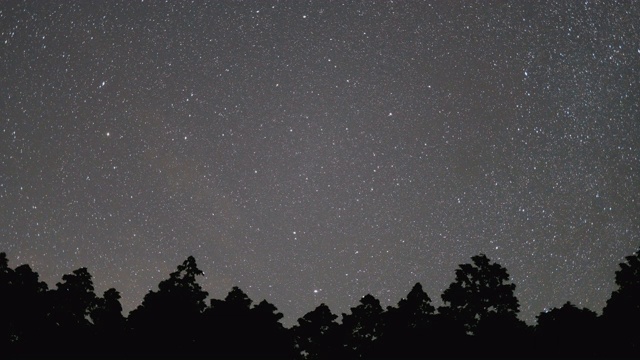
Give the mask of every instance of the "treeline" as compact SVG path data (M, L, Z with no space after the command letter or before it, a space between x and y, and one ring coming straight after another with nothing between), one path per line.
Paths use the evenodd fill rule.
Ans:
M506 269L481 254L471 258L471 264L461 264L455 273L455 280L442 294L443 306L436 309L418 282L397 305L384 308L374 296L367 295L340 320L324 303L303 316L293 328L285 328L280 321L283 316L274 305L264 300L256 305L239 287L234 287L223 300L213 299L207 304L208 293L195 280L202 273L192 256L187 259L158 286L158 290L147 293L142 302L128 317L123 316L118 290L108 289L101 297L95 294L91 275L84 267L63 277L51 290L27 264L10 269L5 252L0 254L0 358L80 357L87 358L211 358L346 359L467 357L640 357L640 249L621 263L615 277L617 288L608 300L602 316L569 303L538 315L536 326L530 326L518 319L519 303Z

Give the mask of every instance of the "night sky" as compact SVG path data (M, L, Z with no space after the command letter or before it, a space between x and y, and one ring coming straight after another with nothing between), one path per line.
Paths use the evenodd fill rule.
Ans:
M12 267L28 262L51 287L73 269L88 266L99 294L111 286L119 290L127 313L191 254L205 274L199 281L212 298L222 298L236 284L255 301L266 299L284 313L287 326L324 301L335 313L346 312L368 293L393 306L419 281L437 306L442 292L454 279L455 268L480 252L508 268L521 304L521 318L530 322L542 311L569 301L600 312L614 287L614 271L640 244L640 1L519 1L210 1L1 1L0 13L0 251L7 252Z

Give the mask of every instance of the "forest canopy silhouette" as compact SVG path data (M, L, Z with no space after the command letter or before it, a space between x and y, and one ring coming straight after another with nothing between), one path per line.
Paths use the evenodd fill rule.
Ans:
M46 356L132 358L164 357L186 358L371 359L375 358L494 357L635 357L640 355L640 334L636 327L640 320L640 249L620 264L615 276L616 289L611 295L601 315L568 302L564 306L539 313L536 325L529 325L518 318L520 305L506 268L481 254L472 257L470 263L460 265L455 271L455 279L442 294L443 305L436 309L420 283L416 283L407 295L394 306L382 307L379 300L367 293L348 314L342 313L340 321L327 305L321 304L300 318L294 326L286 329L280 321L283 316L274 305L264 300L256 304L239 287L233 287L224 299L211 299L207 302L208 294L196 281L203 274L192 255L154 289L148 292L140 305L124 317L119 292L111 287L100 296L95 293L92 277L87 268L80 268L62 277L62 281L50 288L28 264L10 268L6 253L0 253L0 358L17 358Z

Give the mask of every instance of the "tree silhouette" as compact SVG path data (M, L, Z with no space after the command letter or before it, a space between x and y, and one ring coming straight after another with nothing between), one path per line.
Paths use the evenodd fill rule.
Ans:
M87 269L83 267L73 271L72 274L67 274L62 277L63 281L56 284L57 288L54 292L55 302L51 315L57 326L62 327L85 328L90 324L89 319L92 310L96 300L92 278Z
M48 288L46 283L39 281L39 275L31 269L29 265L20 265L14 270L8 266L8 260L5 253L0 253L0 348L10 354L24 354L31 353L38 343L40 338L44 335L44 322L45 318L44 303L44 296Z
M293 357L292 340L289 333L284 327L280 321L283 317L283 314L278 312L277 308L265 300L263 300L252 308L250 314L250 322L251 326L248 326L250 342L255 350L254 350L251 357L278 358L289 358Z
M543 349L546 353L539 354L544 356L581 357L591 357L598 355L597 346L600 341L600 337L597 331L599 323L596 313L585 308L579 308L567 301L561 308L554 308L547 312L543 312L537 316L538 322L535 331L537 345L536 348Z
M126 320L122 314L122 306L120 303L120 293L115 289L111 288L104 292L102 297L96 299L96 304L91 314L91 318L94 325L94 330L95 340L93 345L96 353L107 355L119 355L123 350L120 345L124 342L124 335Z
M534 329L517 318L519 304L506 270L483 255L472 256L472 264L463 264L456 271L456 280L441 294L445 304L436 312L420 283L415 284L406 297L384 311L377 299L371 295L364 296L350 314L342 314L342 324L336 322L336 317L324 303L300 318L297 325L288 330L281 323L283 316L274 305L265 300L255 304L239 287L233 287L223 300L212 299L209 306L204 305L207 294L195 280L202 274L192 256L188 258L158 286L158 290L147 293L142 303L125 320L118 290L109 289L100 297L95 296L92 277L85 267L66 274L52 291L27 264L11 269L5 253L0 253L0 358L43 357L87 358L104 357L239 358L326 359L349 358L531 357L638 357L639 335L635 328L639 320L640 292L640 249L621 264L615 278L617 286L600 318L593 311L568 303L540 314Z
M620 269L615 274L615 282L618 288L612 292L611 296L603 310L603 318L608 330L608 342L610 347L618 354L622 356L640 356L640 331L628 331L628 329L636 329L640 323L640 248L634 254L626 257L624 262L619 264Z
M96 297L91 275L85 267L75 270L70 274L63 275L62 282L56 283L56 289L47 293L47 328L52 334L48 340L60 353L70 355L84 355L90 351L91 329L90 315L96 303Z
M0 348L8 349L12 342L15 342L13 335L14 320L11 316L13 312L12 295L12 286L13 270L8 265L8 260L5 252L0 252L0 318L8 320L0 322Z
M424 291L422 286L420 283L416 283L408 294L406 299L404 298L399 301L397 308L390 307L386 308L389 315L394 317L400 322L402 326L408 329L418 329L427 326L429 321L435 310L435 309L431 304L431 299Z
M122 306L119 301L121 297L119 292L115 288L111 288L104 292L103 297L96 299L96 304L91 314L91 318L95 326L107 328L118 328L124 325L125 318L122 315Z
M274 305L264 300L251 308L252 301L239 287L234 286L224 300L212 299L211 305L205 312L204 337L199 341L204 344L213 344L208 348L203 348L200 352L222 358L290 358L294 355L291 340L288 332L280 322L283 316Z
M372 351L376 342L383 335L383 322L382 315L384 311L380 304L380 301L368 293L360 301L361 304L351 309L351 314L342 314L342 323L341 327L344 333L344 338L347 354L352 357L363 358L368 356Z
M463 324L467 333L474 334L480 322L491 316L510 317L516 318L519 308L519 302L514 294L515 284L509 283L509 276L506 269L497 263L493 263L483 254L471 257L473 264L461 264L457 270L455 281L444 292L442 296L445 306L438 309L441 313Z
M381 344L377 348L377 352L387 357L420 357L426 354L423 344L424 339L430 336L429 332L432 328L432 321L435 309L431 304L431 300L422 287L421 283L416 283L406 297L399 301L397 307L388 306L384 316L384 335L381 340Z
M310 360L329 359L339 358L342 350L338 331L337 315L333 314L327 305L322 302L317 308L298 319L298 324L292 328L295 350L298 358Z
M7 289L10 283L10 275L13 271L8 265L8 260L7 256L5 252L0 252L0 289L4 290ZM6 295L6 292L1 293Z
M531 338L533 333L533 329L523 321L508 313L501 314L492 314L479 321L473 337L466 339L468 343L472 345L474 349L472 354L476 356L487 357L497 356L501 357L518 358L531 356Z
M250 338L247 334L248 330L251 326L251 305L253 301L239 287L234 286L226 296L224 300L215 299L211 299L210 303L210 307L205 310L204 317L204 329L200 342L203 344L211 344L212 346L201 351L209 353L215 357L224 358L240 357L250 350L247 345Z
M248 311L253 301L249 297L249 296L238 287L234 286L230 292L227 295L223 301L212 299L211 304L212 307L220 306L231 311L242 311L240 312Z
M141 305L130 313L129 322L137 349L146 354L150 352L162 354L173 353L186 354L195 351L193 341L199 328L200 317L206 306L205 300L208 295L196 281L196 277L204 274L198 267L194 258L190 255L168 278L160 282L158 291L149 291L145 296Z

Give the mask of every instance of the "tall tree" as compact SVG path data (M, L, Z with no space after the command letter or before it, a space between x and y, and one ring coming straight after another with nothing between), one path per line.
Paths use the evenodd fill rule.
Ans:
M8 276L12 271L8 264L8 260L7 256L5 252L0 252L0 286L1 286L6 283L8 284L9 283Z
M388 306L384 316L384 320L385 324L384 333L377 351L386 357L411 357L413 358L426 356L426 352L423 346L426 338L429 337L428 331L430 330L435 309L431 304L431 300L422 287L421 283L416 283L408 294L406 298L401 299L396 307Z
M210 354L214 357L226 358L230 357L249 356L250 352L256 349L248 347L252 338L251 331L252 324L251 317L252 313L251 304L254 302L239 287L234 286L231 291L227 294L224 300L212 299L210 307L205 310L205 323L200 342L203 346L209 345L209 347L201 350L204 353Z
M96 299L96 304L91 314L91 318L94 325L94 331L93 333L96 338L94 342L94 350L96 354L114 356L120 354L123 349L124 335L126 320L122 314L122 306L120 302L120 294L115 288L110 288L104 292L103 296Z
M13 340L12 337L12 327L13 322L11 316L14 311L14 306L11 295L14 272L9 266L8 258L5 252L0 252L0 317L7 320L0 322L0 347L6 349L9 347Z
M338 358L341 350L341 345L338 332L337 315L333 314L327 305L322 302L317 308L298 319L298 324L292 328L294 339L294 344L297 357L301 359L313 360Z
M63 275L62 279L63 281L56 284L57 289L53 293L54 302L51 314L52 318L57 326L64 327L81 329L90 326L89 318L96 301L92 277L87 268L83 267L73 271L72 274Z
M354 357L360 358L367 357L371 352L383 333L383 310L378 299L368 293L360 301L359 305L351 309L351 314L342 314L342 323L341 327L345 335L345 342L347 353Z
M212 299L211 303L212 307L219 306L225 307L230 310L243 311L249 311L250 307L253 302L245 292L235 285L227 295L223 301Z
M39 280L39 275L31 269L29 265L20 265L14 270L9 267L8 260L5 253L0 253L0 348L9 353L19 354L30 354L37 345L44 326L45 313L44 308L44 295L47 290L47 284Z
M387 311L390 317L394 316L397 320L401 322L402 326L408 329L416 329L424 327L428 324L430 318L436 309L431 304L431 300L420 283L416 283L408 294L406 298L401 299L398 303L397 308L388 307Z
M239 287L234 286L224 300L212 299L211 305L205 312L205 323L200 341L202 345L200 352L214 357L227 358L291 358L293 354L291 340L289 334L280 321L284 317L274 305L264 300L252 307L253 301Z
M603 318L608 330L608 342L610 347L622 356L640 356L640 331L637 330L640 323L640 247L634 254L626 257L624 262L619 264L620 269L615 274L615 282L618 287L615 291L613 291L603 310ZM634 329L632 332L627 329Z
M251 357L282 358L289 358L293 357L292 342L289 332L284 327L280 321L284 317L274 305L264 300L263 300L252 308L250 314L250 321L251 325L249 329L250 342L253 346L254 350Z
M91 275L85 267L75 270L70 274L63 275L62 282L56 283L56 289L47 293L48 330L52 335L47 339L51 347L55 347L57 352L61 355L70 356L86 356L91 349L91 328L90 315L96 303L96 297Z
M511 283L506 269L497 263L493 263L483 254L471 257L473 264L461 264L455 272L456 276L455 280L444 292L442 296L445 306L438 309L442 314L454 319L464 325L467 333L474 334L480 322L492 316L509 317L516 318L519 308L519 303L514 293L516 285Z
M119 300L121 299L120 293L115 288L111 288L106 290L101 298L96 298L96 305L91 314L91 318L95 326L107 328L117 328L124 325L125 318L123 317L122 312L123 308Z
M148 353L150 345L153 352L157 353L166 354L169 349L182 353L186 353L193 350L192 345L198 329L198 325L203 311L206 307L205 300L208 295L196 281L196 277L204 274L198 267L193 256L189 256L182 264L178 266L176 271L171 273L168 278L160 282L158 291L150 291L145 296L141 305L131 312L129 319L129 323L140 349Z
M618 287L611 295L603 311L605 316L623 319L622 318L640 320L640 248L634 254L626 257L624 262L619 264L620 269L615 274L615 282Z
M537 354L542 356L563 357L593 357L596 355L605 355L597 353L597 347L601 343L600 339L598 318L596 313L586 308L579 308L570 302L566 302L561 308L554 308L549 311L543 312L537 316L537 325L535 329L535 333L537 345L535 348L543 351L543 353Z

